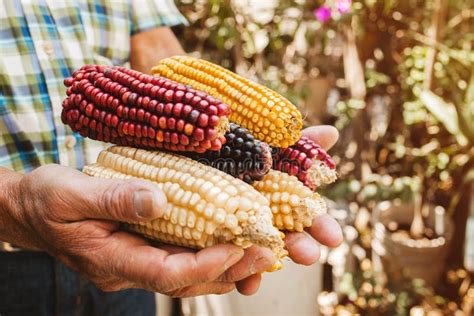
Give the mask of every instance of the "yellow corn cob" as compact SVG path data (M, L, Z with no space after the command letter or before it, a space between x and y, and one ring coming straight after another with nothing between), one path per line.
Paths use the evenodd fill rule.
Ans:
M306 227L311 227L313 218L318 215L326 212L326 204L322 197L318 194L313 192L294 176L290 176L289 174L274 170L270 170L263 180L254 182L252 185L270 201L270 205L273 215L273 225L280 230L294 231L301 232Z
M175 56L162 60L159 64L152 68L152 73L171 79L199 90L204 91L230 105L232 109L231 120L250 130L254 136L272 146L283 147L288 147L292 145L300 138L302 126L302 115L292 103L274 91L262 85L258 84L210 62L187 56Z
M160 152L154 152L128 147L113 146L101 152L96 163L85 167L84 172L88 175L105 178L138 178L154 182L163 190L168 200L168 206L162 218L148 222L128 223L127 227L131 230L142 234L149 238L177 245L198 248L202 248L221 243L231 242L244 248L254 244L272 249L280 259L286 255L282 238L282 233L272 226L271 213L267 199L246 183L211 167L199 163L188 158L173 154Z

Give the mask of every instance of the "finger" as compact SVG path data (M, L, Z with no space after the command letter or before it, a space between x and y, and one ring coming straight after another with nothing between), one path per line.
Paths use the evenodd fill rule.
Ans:
M322 147L328 151L337 141L339 137L339 132L335 127L327 125L321 125L319 126L314 126L304 129L302 135L308 137L317 143Z
M90 177L78 171L68 168L58 167L54 168L57 175L55 178L55 188L60 191L60 199L67 207L64 214L61 216L66 216L65 220L75 221L86 218L107 219L122 221L139 221L155 219L163 215L167 202L166 196L158 186L152 183L140 180L129 180L107 179Z
M169 253L170 254L190 253L194 253L193 254L197 253L198 250L184 247L171 245L160 243L159 248Z
M200 284L187 287L183 288L167 293L168 296L175 297L193 297L202 295L217 294L224 294L233 291L235 288L235 284L231 282L212 282L210 283Z
M323 214L315 218L311 227L306 229L307 232L320 243L329 247L337 247L342 242L343 238L342 230L341 228L334 218L327 214Z
M239 292L240 293L244 295L251 295L255 294L258 290L261 282L262 276L261 274L255 274L250 276L243 280L239 281L236 283L236 287Z
M225 274L218 279L222 281L233 282L238 281L246 278L257 273L261 273L266 271L270 269L275 263L277 259L276 255L269 249L261 247L256 246L252 246L252 247L245 249L245 253L242 259L237 263L228 269Z
M152 290L162 292L213 281L226 271L229 267L238 262L243 257L243 250L239 247L228 244L218 245L204 249L196 253L186 253L170 254L163 250L149 246L144 239L124 232L116 232L108 238L104 247L99 249L101 254L96 260L108 260L111 270L116 275L142 287ZM104 265L100 261L97 265Z
M304 233L287 233L285 239L286 249L288 250L290 258L296 263L306 265L310 265L314 263L319 259L320 255L320 248L316 241L311 237Z

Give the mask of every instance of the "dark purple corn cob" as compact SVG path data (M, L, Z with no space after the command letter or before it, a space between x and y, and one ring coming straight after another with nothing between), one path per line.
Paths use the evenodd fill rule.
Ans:
M64 81L68 96L63 102L62 121L84 137L116 144L151 149L165 149L175 151L205 152L207 150L219 150L225 141L224 133L228 130L230 107L205 93L192 89L168 79L149 75L121 67L112 67L92 65L85 65Z
M288 148L273 148L272 156L274 169L296 176L308 187L313 190L322 185L334 182L337 178L337 174L335 170L335 162L327 152L316 143L310 139L304 136L295 144Z
M230 123L230 130L225 134L226 142L219 151L207 152L200 154L192 153L186 154L191 158L200 162L218 169L227 173L248 183L255 181L262 180L264 176L268 172L272 165L271 149L266 143L256 140L248 130L234 123Z

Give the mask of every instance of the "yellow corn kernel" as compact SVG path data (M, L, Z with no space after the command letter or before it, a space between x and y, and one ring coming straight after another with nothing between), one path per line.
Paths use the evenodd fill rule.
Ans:
M318 215L326 212L327 207L323 198L318 194L313 192L294 176L290 176L289 174L274 170L270 170L261 181L255 181L252 186L265 196L266 196L270 203L270 207L273 214L273 225L279 229L284 230L301 232L306 227L311 227L313 218Z

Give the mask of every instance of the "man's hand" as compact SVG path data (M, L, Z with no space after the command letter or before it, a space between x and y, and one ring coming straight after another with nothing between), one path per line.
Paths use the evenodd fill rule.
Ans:
M219 245L196 252L175 247L156 248L140 237L118 230L120 221L130 221L151 220L160 217L166 205L166 198L161 190L152 183L136 180L114 180L89 177L76 170L49 164L23 176L12 172L0 172L0 240L11 242L21 247L46 251L81 273L103 290L112 291L128 288L142 288L173 296L189 296L224 293L233 290L236 282L247 278L251 281L258 275L272 266L276 259L270 250L253 247L244 251L240 248L232 245ZM252 283L243 290L254 291Z

